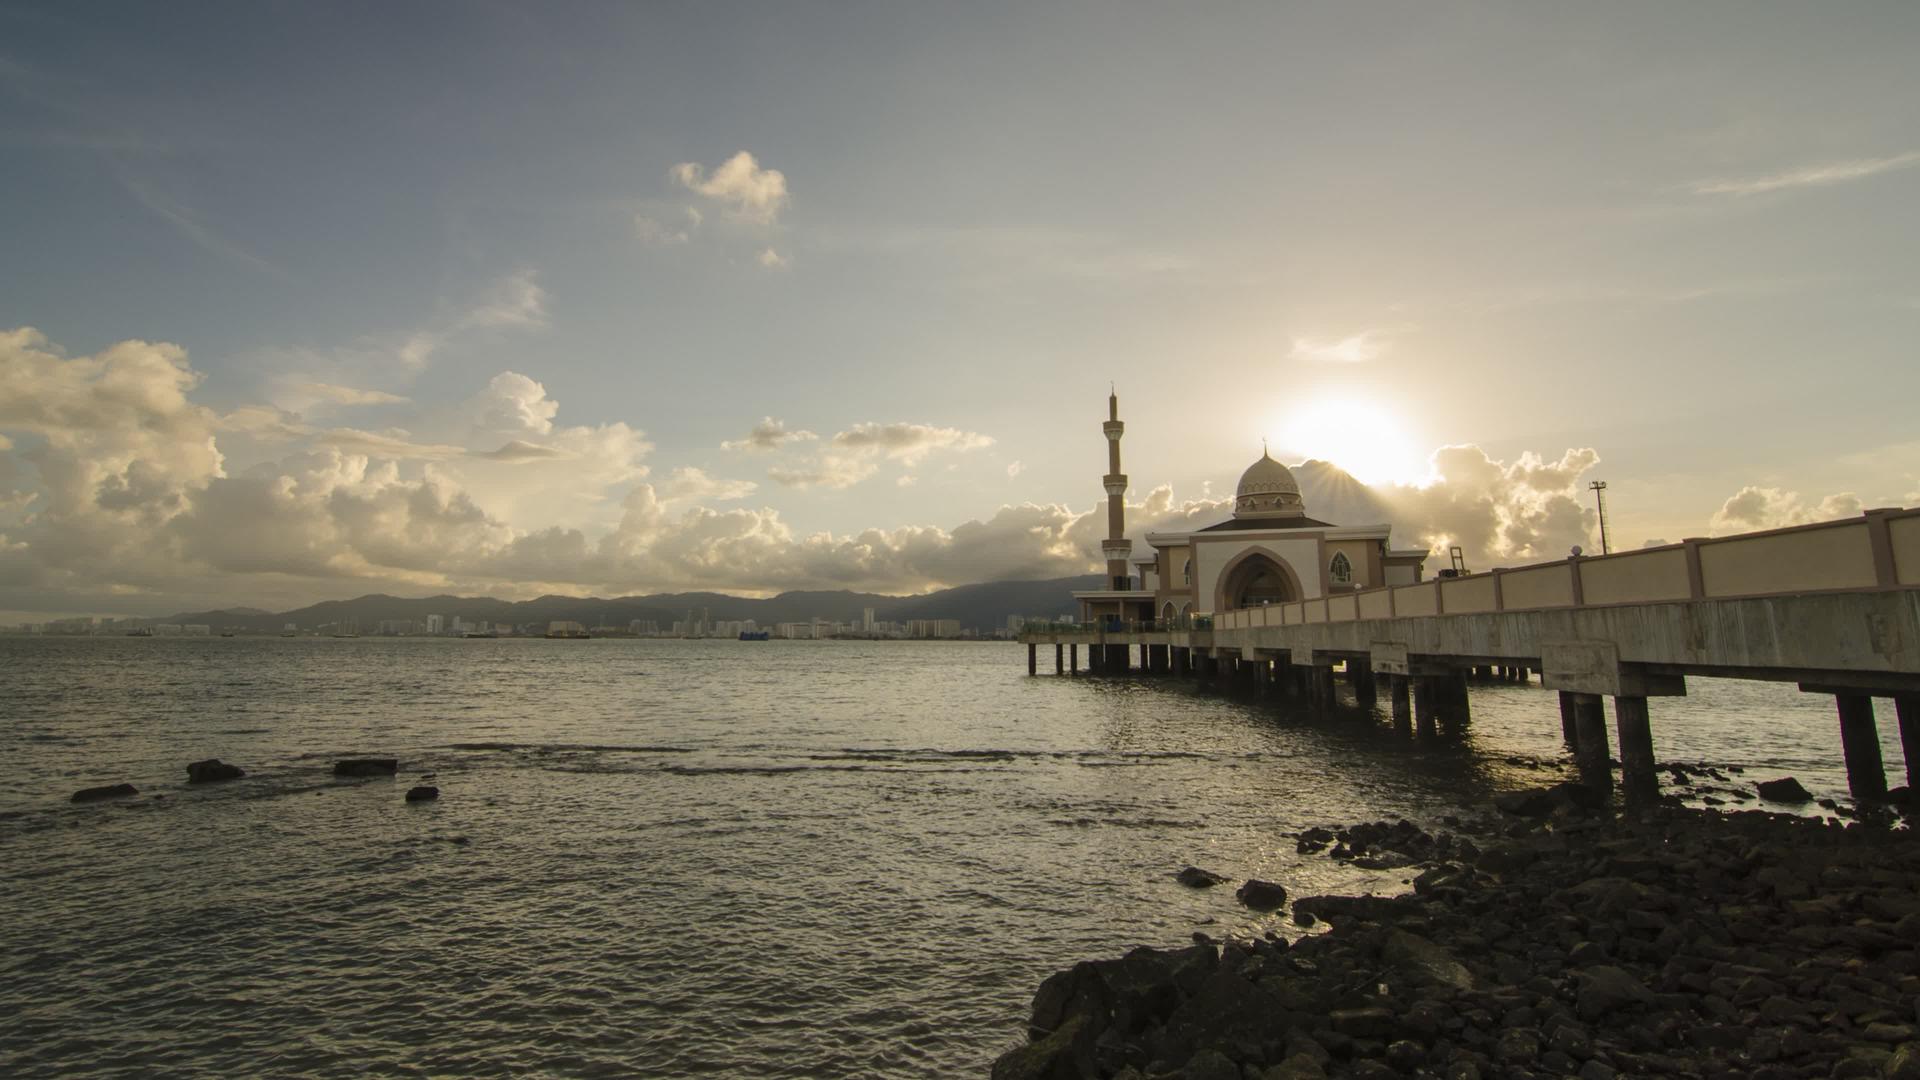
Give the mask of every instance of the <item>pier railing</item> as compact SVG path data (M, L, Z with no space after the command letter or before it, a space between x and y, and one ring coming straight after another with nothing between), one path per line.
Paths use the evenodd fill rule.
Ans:
M1702 538L1603 556L1577 556L1558 561L1329 595L1319 598L1216 613L1213 624L1222 630L1410 617L1622 605L1920 586L1920 509L1868 511L1858 518L1713 538Z

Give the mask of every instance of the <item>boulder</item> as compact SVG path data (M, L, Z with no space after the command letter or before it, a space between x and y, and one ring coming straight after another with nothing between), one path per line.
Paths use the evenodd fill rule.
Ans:
M1285 905L1287 898L1287 890L1279 884L1250 878L1236 892L1236 896L1243 905L1258 911L1272 911Z
M187 764L188 783L193 784L210 783L238 779L246 775L244 770L237 766L224 763L217 759L208 759Z
M1496 796L1493 801L1496 808L1506 813L1529 818L1546 817L1558 812L1596 810L1604 808L1608 802L1606 794L1593 787L1573 782L1564 782L1550 787L1510 792Z
M88 803L135 795L139 792L133 785L125 783L111 785L99 786L83 789L74 793L69 800L74 803Z
M1094 1075L1090 1039L1085 1036L1089 1017L1082 1015L1071 1017L1057 1029L1030 1043L1001 1055L991 1066L991 1080L1071 1080L1084 1075Z
M337 777L357 777L392 776L396 774L398 762L393 758L356 758L337 761L333 767L333 774Z
M1801 804L1811 801L1813 797L1795 777L1785 777L1773 780L1756 782L1755 787L1761 798L1771 801Z
M1401 972L1419 985L1440 985L1462 990L1473 989L1474 980L1470 971L1446 948L1417 935L1398 929L1389 931L1382 948L1381 958L1390 967Z
M440 791L436 786L423 785L410 788L405 796L405 801L409 803L437 800Z
M1226 882L1227 878L1219 874L1189 865L1178 871L1175 877L1180 884L1192 888L1207 888Z
M1599 1019L1616 1010L1630 1005L1645 1004L1655 1001L1655 995L1633 975L1618 967L1610 965L1597 965L1577 972L1578 986L1576 1006L1580 1018L1589 1022Z

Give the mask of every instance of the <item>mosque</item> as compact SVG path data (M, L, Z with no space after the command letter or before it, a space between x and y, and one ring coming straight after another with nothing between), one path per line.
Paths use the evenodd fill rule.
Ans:
M1145 539L1153 554L1133 556L1133 542L1125 537L1125 495L1129 478L1121 472L1120 443L1125 428L1118 415L1117 395L1109 395L1109 418L1102 426L1109 448L1109 470L1102 480L1108 496L1108 538L1102 543L1107 580L1104 588L1075 592L1082 621L1103 623L1159 620L1176 626L1200 616L1381 586L1418 583L1422 578L1426 549L1392 549L1387 524L1340 526L1309 517L1291 470L1265 453L1241 475L1230 519L1190 533L1148 533Z

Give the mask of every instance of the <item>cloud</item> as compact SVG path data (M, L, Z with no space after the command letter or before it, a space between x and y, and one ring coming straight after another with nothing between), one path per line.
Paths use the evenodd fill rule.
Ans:
M762 268L772 270L779 270L788 268L791 264L789 258L781 254L773 248L769 247L761 251L757 258L757 262Z
M359 406L408 403L409 399L403 396L377 390L357 388L307 380L295 381L288 389L310 396L320 401L338 405Z
M721 442L722 449L754 452L775 450L790 442L815 440L819 437L813 432L800 429L788 430L782 420L767 416L753 426L748 434L740 439Z
M912 423L861 423L838 433L830 440L834 447L859 453L876 453L910 466L916 464L933 451L942 450L964 452L993 445L994 440L987 435L951 428Z
M750 152L740 151L709 173L698 163L687 162L674 165L671 174L676 182L696 193L725 204L731 215L742 220L771 225L790 200L785 175L778 170L762 168Z
M1809 505L1799 494L1772 487L1746 486L1725 501L1710 519L1710 535L1720 535L1828 521L1860 514L1863 508L1860 500L1854 493L1844 492L1826 496Z
M874 475L878 467L860 456L829 453L823 453L807 463L793 466L775 466L768 470L768 477L781 486L804 489L817 487L833 490L848 488Z
M636 238L644 244L651 246L674 246L688 243L704 221L704 216L696 207L685 207L682 212L682 223L677 225L671 224L646 212L639 212L634 215L632 222Z
M405 431L378 433L349 428L335 428L320 434L317 439L319 443L348 453L365 455L374 458L401 460L444 460L461 456L467 453L464 447L447 444L427 444L413 442Z
M457 322L460 328L542 328L548 323L547 293L539 283L537 272L523 270L498 281L477 299Z
M1884 157L1846 160L1789 170L1756 177L1713 180L1695 183L1691 189L1695 194L1743 197L1796 188L1823 186L1856 180L1920 164L1920 150Z
M1025 467L1021 461L1015 460L1007 466L1006 473L1010 478L1019 476L1024 470Z
M517 439L513 439L492 451L471 451L472 456L502 462L526 462L568 458L572 455L556 447L540 445Z
M754 493L759 488L755 482L742 480L727 480L713 477L700 468L690 466L674 469L660 487L661 500L710 501L728 501L744 498Z
M268 405L246 405L238 407L219 417L217 425L220 430L246 435L255 439L271 442L285 442L313 434L313 429L302 422L299 415Z
M1387 511L1396 530L1395 546L1424 546L1442 555L1454 544L1462 547L1470 568L1477 570L1564 557L1574 545L1595 548L1596 514L1584 501L1580 480L1601 460L1592 448L1568 449L1555 461L1528 451L1509 462L1496 459L1475 445L1441 447L1431 455L1432 479L1423 485L1381 485L1366 489ZM1315 514L1314 502L1308 501L1308 513Z
M464 405L415 430L333 427L299 437L298 420L264 408L218 415L191 400L199 379L177 346L130 340L87 357L67 357L32 330L0 332L0 487L8 516L0 526L0 579L14 604L167 613L217 599L294 605L351 591L449 591L523 597L548 592L613 595L704 588L762 592L807 588L855 588L902 593L978 581L1054 577L1097 571L1105 522L1099 506L1009 505L959 524L800 533L770 509L702 505L751 495L752 486L689 466L649 483L645 433L622 422L568 426L541 383L517 372L501 372ZM1297 467L1310 514L1347 525L1393 521L1396 546L1463 544L1473 567L1561 556L1570 544L1587 542L1592 513L1580 504L1580 481L1599 459L1590 449L1500 461L1471 446L1437 450L1432 485L1368 489L1322 462ZM862 424L825 441L808 462L782 462L769 475L792 486L845 486L870 476L885 462L989 444L982 434L918 424ZM1163 485L1128 507L1132 534L1203 527L1227 516L1228 499L1179 500ZM307 441L288 453L230 472L216 439L280 428ZM790 447L795 433L768 419L763 442Z
M1291 359L1320 363L1351 364L1368 363L1384 353L1386 347L1380 331L1368 330L1357 334L1338 339L1293 338L1290 354Z
M553 431L553 420L559 409L559 404L548 396L544 385L523 374L511 371L503 371L491 379L485 389L468 401L467 408L475 427L488 432L522 433L545 435Z

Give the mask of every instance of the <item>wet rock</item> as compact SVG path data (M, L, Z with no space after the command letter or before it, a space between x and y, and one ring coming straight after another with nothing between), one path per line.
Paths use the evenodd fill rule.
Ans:
M1417 985L1440 985L1463 990L1473 988L1474 982L1472 974L1448 949L1415 934L1399 929L1388 931L1381 952L1381 960L1391 968L1405 975Z
M207 759L186 765L189 784L211 783L243 778L246 774L242 768L222 762L218 759Z
M1652 1003L1654 994L1636 977L1619 967L1610 965L1598 965L1581 971L1578 976L1577 1011L1582 1019L1590 1021L1598 1019L1624 1007Z
M1279 884L1250 878L1237 890L1235 895L1244 906L1259 911L1271 911L1284 906L1287 900L1287 890Z
M134 785L127 783L92 787L76 791L69 800L73 803L89 803L136 795L139 791Z
M1181 1071L1182 1080L1241 1080L1241 1071L1233 1060L1217 1050L1207 1049L1195 1054Z
M412 803L437 800L440 793L438 787L427 785L411 787L405 795L405 802Z
M1761 798L1777 802L1803 804L1812 801L1813 795L1794 777L1785 777L1773 780L1756 782L1755 787Z
M1315 1057L1302 1053L1295 1053L1290 1055L1279 1064L1268 1068L1259 1074L1259 1080L1326 1080L1327 1073L1323 1064L1324 1059Z
M1091 1018L1083 1015L1070 1018L1061 1027L1030 1043L1001 1055L992 1065L990 1080L1075 1080L1079 1077L1097 1075L1092 1056L1091 1039L1084 1036Z
M1605 794L1591 787L1571 782L1564 782L1547 788L1531 789L1501 794L1493 798L1494 806L1505 813L1526 818L1546 817L1558 813L1597 810L1605 807L1607 799Z
M333 775L337 777L361 777L392 776L396 774L398 763L395 758L355 758L336 761L333 767Z
M1222 875L1189 865L1177 872L1174 877L1180 884L1192 888L1210 888L1215 885L1225 883L1228 879Z

